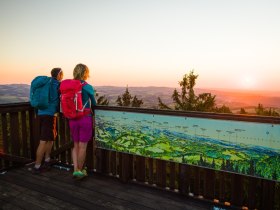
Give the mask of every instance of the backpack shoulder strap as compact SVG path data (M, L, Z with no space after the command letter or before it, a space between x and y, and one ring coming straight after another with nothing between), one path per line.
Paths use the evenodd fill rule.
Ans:
M91 106L91 102L89 98L83 106L84 109L88 102L89 104L90 102L90 108ZM88 84L86 81L81 81L82 87L83 87Z
M82 83L81 81L82 87L88 84L86 81L83 81Z

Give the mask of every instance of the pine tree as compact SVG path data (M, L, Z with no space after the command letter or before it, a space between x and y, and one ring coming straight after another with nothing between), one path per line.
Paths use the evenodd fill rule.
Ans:
M247 114L247 113L244 108L241 108L240 110L240 114Z
M140 107L143 103L143 101L138 99L136 96L134 96L132 102L131 106L134 107Z
M116 101L118 105L119 106L123 106L130 107L128 106L135 107L140 107L143 103L143 101L138 99L137 96L132 97L130 93L129 92L128 87L126 87L126 89L123 95L119 96L118 97Z
M175 105L174 109L176 110L189 111L214 111L215 109L215 96L212 96L211 93L203 93L196 96L194 92L194 87L196 83L196 80L199 76L194 74L194 70L192 70L189 74L185 74L183 77L182 81L178 82L181 88L181 93L177 91L177 89L174 90L172 97L173 101ZM163 103L160 97L158 99L158 107L161 109L171 109L170 107Z
M256 114L258 115L269 116L280 116L280 115L279 113L274 110L276 109L270 108L268 109L270 110L265 109L263 105L262 104L258 104L258 107L254 110L256 110Z
M215 108L215 112L220 113L232 113L232 112L229 107L228 107L224 105L223 106L219 108L217 107Z
M96 92L97 104L98 105L107 105L105 106L109 105L109 100L104 96L106 95L99 96L98 92L97 94Z

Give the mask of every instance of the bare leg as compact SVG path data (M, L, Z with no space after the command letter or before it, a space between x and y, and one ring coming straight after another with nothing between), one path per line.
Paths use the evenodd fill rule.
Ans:
M78 165L78 158L79 148L79 144L78 142L74 142L74 146L72 150L72 158L74 166L74 171L75 171L79 170Z
M46 145L45 158L46 159L50 158L51 150L52 152L53 143L55 142L51 141L47 141Z
M84 164L86 155L87 143L79 142L79 146L78 161L78 167L79 169L83 169Z
M46 141L44 141L40 140L40 142L36 152L36 158L35 165L41 165L42 160L44 156L46 149Z

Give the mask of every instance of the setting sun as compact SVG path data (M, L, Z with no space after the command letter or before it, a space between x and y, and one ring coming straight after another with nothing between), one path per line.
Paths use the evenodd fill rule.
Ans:
M256 88L257 84L257 82L255 78L251 76L247 75L248 76L243 76L241 79L241 88L244 89L251 89Z

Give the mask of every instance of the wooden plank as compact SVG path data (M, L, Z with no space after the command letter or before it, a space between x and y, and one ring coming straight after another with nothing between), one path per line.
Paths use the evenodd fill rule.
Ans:
M224 197L226 197L225 194L225 176L224 172L220 171L218 172L219 176L218 175L219 183L219 200L222 202L224 202L226 198Z
M261 209L275 209L274 207L275 189L275 181L266 180L262 180L262 190L261 205ZM279 200L279 197L278 198Z
M75 205L79 208L83 209L104 209L108 203L105 201L107 200L104 195L93 192L95 191L91 191L84 189L79 188L77 189L77 185L72 184L72 186L59 182L55 181L44 183L38 176L34 176L25 177L25 179L23 182L19 175L15 174L10 174L9 176L5 176L5 181L14 183L18 185L49 196L54 196L58 199ZM118 206L118 201L115 200L115 205Z
M96 171L100 173L102 173L102 149L98 148L96 148Z
M67 143L61 147L57 149L52 151L51 153L51 157L55 157L59 155L60 154L65 152L73 147L74 143L72 141Z
M10 154L1 153L0 151L0 159L1 159L11 162L17 163L24 164L32 162L32 160L24 157L12 155Z
M177 175L176 174L176 167L175 162L169 162L169 167L170 165L169 170L170 168L169 179L169 188L172 190L176 189L176 187L175 183Z
M90 169L90 171L94 169L93 163L94 159L93 152L93 140L92 140L88 142L86 154L86 165L88 169L89 171Z
M256 203L257 193L257 189L256 191L258 184L257 178L253 177L247 177L249 183L248 188L248 208L251 209L256 209L254 208L258 209L257 202Z
M35 115L35 112L29 112L29 120L30 126L29 124L30 132L30 144L31 158L35 160L36 158L36 154L37 148L39 141L39 130L40 126L39 123L38 116Z
M192 172L192 177L194 180L194 186L193 191L194 195L200 195L200 181L201 177L200 176L200 172L199 167L197 167L193 166L192 168L193 174Z
M63 120L61 115L60 114L57 118L57 126L58 134L59 134L56 140L56 143L57 147L55 148L58 148L64 145L65 145L66 141L65 136L66 135L65 132L65 124L64 120ZM62 163L66 163L66 151L60 154L60 160Z
M224 181L225 185L225 200L226 202L230 202L231 200L231 188L232 190L231 185L231 177L233 174L225 172L224 173L224 177L225 177Z
M2 124L2 128L3 144L3 150L4 154L8 154L10 153L9 149L9 145L10 139L8 135L8 129L7 114L1 114ZM10 162L6 160L2 162L2 167L0 168L4 168L9 167Z
M65 142L68 143L72 141L70 134L70 130L68 120L66 118L62 118L63 122L64 122L65 132ZM69 163L72 163L72 159L71 150L69 149L68 151L67 149L66 156Z
M199 196L203 196L203 198L206 190L206 176L205 178L206 170L208 169L204 168L199 168L199 178L200 176L199 181Z
M165 188L166 186L166 162L162 160L158 159L156 161L156 176L157 178L156 183L158 187Z
M0 187L2 183L12 183L29 190L26 191L34 193L36 192L40 195L34 197L34 204L41 196L46 197L51 196L56 200L49 201L52 205L57 199L61 203L67 203L72 206L72 208L76 207L76 209L99 209L101 204L101 209L137 209L141 210L156 209L167 209L178 210L185 209L200 210L209 209L212 204L208 204L195 201L171 192L164 191L153 188L143 187L147 185L123 184L114 179L109 179L95 174L82 181L73 181L69 172L63 171L58 171L56 169L38 176L30 174L21 170L12 171L4 176L0 176ZM24 180L18 178L23 176ZM60 210L60 205L56 207ZM23 196L22 194L18 194L18 196ZM69 209L68 206L63 209Z
M103 158L102 162L103 166L103 173L108 174L110 173L110 156L109 156L110 154L108 150L103 150L103 154L102 158Z
M29 102L24 103L20 102L22 103L12 103L4 104L0 104L0 113L11 113L15 112L26 111L33 110L33 108L31 107Z
M116 169L116 151L111 151L110 154L110 166L112 175L115 176L117 174Z
M145 158L141 156L136 156L136 180L139 182L145 182Z
M2 127L3 143L3 151L5 154L9 154L10 153L9 149L9 145L10 139L8 135L8 129L7 131L8 127L7 116L6 114L1 114L2 123Z
M125 153L120 153L120 177L119 177L122 182L126 183L130 180L132 179L132 171L133 169L132 164L132 160L133 156L129 154Z
M244 195L244 191L243 189L244 185L243 181L244 182L243 176L238 174L231 174L231 201L232 205L233 205L237 206L242 207L243 203Z
M183 194L188 193L187 184L187 180L189 180L189 171L187 169L187 165L183 164L179 164L179 181L178 185L179 191Z
M27 128L28 130L27 124L26 111L22 111L21 114L21 118L22 134L22 143L21 152L22 156L27 158L28 157L30 152L28 148L28 132Z
M11 145L11 154L19 156L20 154L20 148L21 146L20 141L20 137L19 133L20 129L19 124L19 113L17 112L13 112L15 113L10 113L10 127Z
M4 209L9 209L14 210L21 209L43 209L41 208L50 209L62 209L73 210L78 208L70 204L72 203L65 202L56 198L55 197L55 193L51 196L43 194L34 190L31 190L27 188L11 183L7 182L4 182L0 180L1 187L5 188L5 193L1 193L0 195L0 206ZM3 203L1 203L2 199Z
M203 194L206 199L213 200L215 197L214 193L215 189L215 171L210 169L204 169L205 171L204 178L205 186L205 190Z
M100 149L100 158L99 160L101 165L100 169L101 167L101 171L100 172L104 174L106 174L107 168L106 164L107 162L107 156L106 152L108 152L104 149Z
M148 173L147 171L148 177L148 183L151 185L155 183L154 180L154 160L152 158L148 158Z

